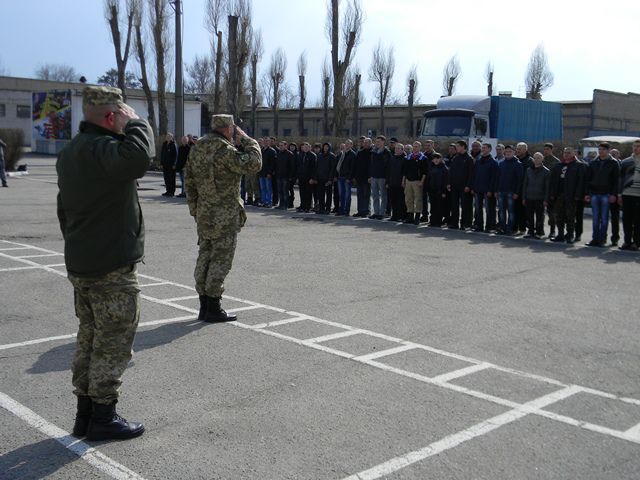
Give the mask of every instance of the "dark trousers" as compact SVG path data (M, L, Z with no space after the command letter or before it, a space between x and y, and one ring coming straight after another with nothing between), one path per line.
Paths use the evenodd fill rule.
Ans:
M583 232L584 222L584 210L585 206L583 200L576 200L575 203L575 236L580 238Z
M294 190L295 180L289 180L288 185L288 196L289 200L288 204L288 208L294 208L295 192Z
M271 181L272 185L272 203L274 206L278 204L279 199L279 195L277 179L275 175L272 175Z
M425 220L429 218L430 205L429 201L430 197L430 195L427 189L423 187L422 210L422 216Z
M624 243L629 244L635 244L636 246L640 246L640 197L624 195L622 196L623 203L622 210L624 239Z
M581 201L577 202L573 199L568 199L563 196L560 196L554 200L554 204L556 220L557 232L558 236L563 236L565 232L565 226L566 228L566 236L573 239L574 233L577 234L575 230L576 224L576 215L577 203L582 203Z
M494 196L488 197L486 193L475 192L475 202L474 225L475 228L482 230L486 229L487 231L496 229L496 200ZM485 229L484 217L484 213L486 213L486 227Z
M388 202L391 206L391 217L396 220L403 220L406 215L406 205L404 199L404 189L400 186L390 186L388 192L389 198L389 202Z
M428 196L430 203L430 213L429 224L432 226L440 226L443 224L443 220L445 216L445 212L447 204L446 197L444 199L442 196L442 192L437 190L433 190L428 192Z
M527 225L528 233L543 236L544 234L544 200L527 200L525 205L527 217Z
M311 204L312 198L312 191L315 187L309 184L309 179L299 179L300 204L300 208L304 211L310 211L312 206Z
M166 192L171 195L175 195L176 183L176 172L172 166L163 166L163 175L165 184Z
M611 227L611 243L617 243L620 239L620 207L617 202L613 204L609 204L609 212Z
M447 191L445 195L443 209L443 223L448 225L450 221L451 211L451 201L450 196L451 196L450 192Z
M370 199L370 184L365 180L363 181L358 181L357 186L357 212L360 214L364 214L368 215L370 210L369 211Z
M548 218L548 224L550 228L550 235L554 235L556 228L556 218L554 208L554 206L552 202L548 202L547 209L546 207L546 211Z
M522 202L522 197L520 195L518 199L514 200L514 211L515 223L514 230L516 231L525 232L527 225L527 216L525 207Z
M460 189L452 188L451 193L451 214L449 224L451 227L470 228L472 224L473 204L473 195L469 192L464 192L464 189ZM460 209L461 211L461 222L460 219Z
M316 187L318 202L318 213L329 213L331 206L332 194L332 190L331 185L327 179L319 179ZM329 185L326 184L329 183Z

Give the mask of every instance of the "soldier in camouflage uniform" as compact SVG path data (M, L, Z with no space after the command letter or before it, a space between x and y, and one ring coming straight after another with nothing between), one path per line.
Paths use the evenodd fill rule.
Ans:
M119 89L104 87L87 87L83 93L84 120L80 125L80 132L60 153L56 164L59 190L57 201L60 226L65 243L65 261L69 279L74 289L75 313L79 320L76 349L72 367L74 391L77 397L77 415L72 434L94 440L133 438L145 432L142 424L128 421L119 416L115 410L122 375L132 355L132 346L139 318L139 289L135 269L144 256L144 225L136 188L136 180L145 174L155 153L153 133L148 123L138 117L133 109L124 103Z
M237 235L246 220L246 216L240 195L240 180L243 175L255 174L261 169L262 157L258 143L235 125L231 115L213 115L212 120L213 133L200 139L190 153L186 168L186 189L189 209L197 224L199 251L194 274L196 286L200 299L200 313L198 318L207 322L232 321L236 319L235 315L227 314L221 307L221 299L224 289L223 283L231 268L236 246Z

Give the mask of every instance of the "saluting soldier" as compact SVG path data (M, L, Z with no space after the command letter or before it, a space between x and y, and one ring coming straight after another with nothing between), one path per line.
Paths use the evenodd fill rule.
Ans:
M76 350L72 367L74 392L77 397L77 412L73 434L95 440L132 438L145 432L142 424L128 421L118 415L115 410L122 375L132 357L132 346L139 319L139 290L135 265L144 258L144 224L137 193L136 179L143 177L155 153L153 133L148 123L138 117L133 109L123 102L120 89L105 87L87 87L83 92L83 108L84 120L80 125L80 131L60 153L56 165L58 180L57 212L65 245L65 262L69 279L74 288L75 312L79 320Z
M234 124L233 115L212 115L212 133L201 138L191 150L186 168L186 181L187 200L190 212L195 219L197 228L199 251L194 274L196 287L200 300L200 310L198 319L208 322L234 321L237 317L224 311L221 306L221 298L224 291L224 281L231 268L236 246L238 233L247 220L240 194L240 180L243 175L256 174L262 167L262 156L258 143Z

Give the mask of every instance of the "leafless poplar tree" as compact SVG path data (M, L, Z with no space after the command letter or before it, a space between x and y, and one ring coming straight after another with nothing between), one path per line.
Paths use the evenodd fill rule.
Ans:
M159 115L158 132L161 138L168 132L168 114L166 96L167 77L165 60L166 61L169 48L169 4L164 0L148 0L150 26L152 34L155 54L157 91Z
M245 68L249 59L253 33L251 22L252 9L250 0L233 0L229 8L228 23L229 27L227 44L228 48L227 108L239 124L242 124L241 114L244 108L245 100Z
M221 82L223 71L223 35L220 28L222 20L226 15L229 8L229 0L207 0L205 8L205 26L212 36L212 55L215 60L214 67L213 99L211 103L213 112L220 112L222 92Z
M322 66L322 97L323 119L323 135L328 136L331 132L329 126L329 98L331 94L331 88L332 86L330 68L326 57ZM336 117L335 108L335 103L334 105L334 128L335 126ZM335 91L334 93L334 102L335 100ZM346 118L346 112L344 112L345 116Z
M298 133L301 137L305 135L304 130L304 112L306 97L305 77L307 69L307 60L306 51L303 51L300 55L298 59L297 65L299 84L299 103L298 126Z
M214 66L212 60L206 56L199 57L201 56L196 55L192 63L186 66L186 72L189 78L185 85L185 91L188 93L192 93L207 94L211 91L213 83Z
M411 139L415 135L414 122L414 104L417 99L416 94L418 83L417 66L414 64L408 73L407 78L408 90L407 101L408 107L407 130L407 134Z
M345 89L347 100L352 119L351 131L351 135L358 135L360 128L360 123L359 118L360 108L364 103L364 97L361 91L361 74L358 65L351 65L347 73L345 84Z
M538 99L542 99L542 92L554 84L554 76L549 67L547 56L543 44L538 44L532 53L530 59L525 77L525 85L527 93L527 98Z
M494 68L493 64L489 61L487 64L485 74L485 79L487 83L487 93L488 97L493 95L494 87L493 79L494 75Z
M257 31L254 35L252 48L251 49L251 68L250 73L251 95L251 131L252 135L256 136L257 122L258 90L257 85L258 78L257 65L264 52L261 32Z
M346 119L346 101L344 89L345 77L356 47L360 41L364 19L364 14L359 0L348 0L344 14L340 16L339 8L340 0L330 0L327 13L326 32L331 45L331 60L333 76L333 128L335 137L341 135ZM343 55L341 60L340 56L341 51ZM342 18L342 25L339 24Z
M148 115L147 119L153 131L157 134L157 127L155 117L154 103L146 67L146 46L144 38L142 20L144 16L144 5L142 0L134 0L134 9L135 13L133 21L134 29L134 37L135 55L139 65L141 74L140 77L140 82L146 98Z
M391 86L395 67L394 50L392 46L385 50L380 40L373 53L372 62L369 71L369 81L376 82L376 91L380 112L379 124L380 132L384 135L385 129L385 120L384 109Z
M281 88L284 82L284 77L287 66L287 60L283 49L279 47L272 55L269 70L269 77L271 85L272 95L273 100L272 104L273 118L274 136L278 136L279 110L281 99Z
M443 94L450 97L454 93L457 80L461 74L460 64L458 60L457 55L453 55L450 59L445 66L443 70L443 77L442 82L443 90Z
M131 0L126 0L126 11L125 13L126 25L124 45L122 42L122 35L120 29L120 16L121 4L120 0L104 0L105 17L109 26L114 47L116 59L117 81L118 88L122 91L123 98L126 102L126 68L129 56L131 41L133 30L133 21L135 13L134 8L135 2Z
M36 78L55 81L70 82L78 81L78 75L73 66L62 64L43 64L36 69L35 74Z

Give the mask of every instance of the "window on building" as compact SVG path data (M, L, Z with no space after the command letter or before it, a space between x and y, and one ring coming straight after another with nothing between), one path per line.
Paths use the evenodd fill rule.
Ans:
M267 128L262 128L261 131L261 135L262 137L269 136L269 129Z
M29 105L17 105L17 110L16 114L18 118L30 118L31 114L31 106Z
M292 133L292 129L290 128L287 128L283 129L283 136L288 137L290 137Z
M6 105L4 104L0 104L0 117L5 117L6 115Z

